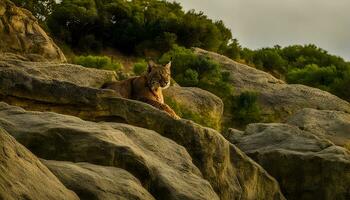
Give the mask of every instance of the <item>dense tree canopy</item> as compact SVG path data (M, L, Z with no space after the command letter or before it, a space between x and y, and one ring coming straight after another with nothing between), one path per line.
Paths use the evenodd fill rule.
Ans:
M41 21L45 21L50 14L51 14L56 3L55 0L10 0L18 6L21 7L25 8L31 11L35 17Z
M64 0L57 5L48 19L48 25L52 33L58 39L65 42L74 48L98 50L101 47L107 46L117 48L125 52L134 53L142 53L146 50L155 50L163 52L167 51L175 44L182 46L189 47L194 46L216 51L220 48L225 47L232 38L231 31L224 25L222 21L215 22L207 18L203 13L192 10L185 13L179 3L154 0L133 0L129 1L123 0Z

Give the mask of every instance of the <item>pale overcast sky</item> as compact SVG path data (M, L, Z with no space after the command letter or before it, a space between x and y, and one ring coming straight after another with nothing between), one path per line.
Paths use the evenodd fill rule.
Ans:
M243 46L254 49L278 44L282 46L293 44L307 44L312 43L334 54L341 56L350 62L350 0L176 0L187 10L192 8L198 11L201 10L208 16L213 19L221 19L232 30L234 38L235 36Z

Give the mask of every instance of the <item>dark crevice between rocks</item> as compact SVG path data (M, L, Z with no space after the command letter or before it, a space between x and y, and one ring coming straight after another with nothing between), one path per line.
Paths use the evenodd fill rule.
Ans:
M100 117L95 117L94 122L106 122L121 123L128 124L126 120L124 118L116 116L98 116Z
M103 117L103 110L98 109L94 106L80 104L73 105L75 104L60 104L41 101L35 100L30 99L21 97L13 96L8 95L6 96L0 94L0 101L2 101L10 105L17 106L22 108L26 110L44 112L53 112L78 117L87 121L101 121L105 119L108 119ZM100 112L102 117L96 120L95 119L96 113L91 112L95 108L96 112Z

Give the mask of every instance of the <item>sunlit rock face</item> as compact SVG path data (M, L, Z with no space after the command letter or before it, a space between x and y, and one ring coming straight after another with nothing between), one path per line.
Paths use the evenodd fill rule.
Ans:
M320 110L305 108L289 118L287 121L288 124L294 125L306 131L308 131L322 138L326 138L328 139L337 145L345 147L350 150L350 114L345 112L340 111L324 110Z
M331 141L319 137L308 131L302 130L295 126L286 124L274 123L269 124L249 124L244 132L235 130L230 131L224 136L262 166L273 176L277 179L280 184L281 188L287 199L296 200L307 200L320 199L324 200L341 199L349 199L350 195L350 152L346 149L342 147L334 145Z
M64 54L52 40L39 25L35 17L28 11L24 9L16 7L13 3L7 0L0 0L0 56L3 57L8 56L12 56L11 53L20 54L25 58L29 60L36 61L53 61L62 62L66 61Z
M5 130L0 125L0 199L8 200L29 199L46 199L59 200L63 199L72 200L78 200L79 198L71 191L66 188L50 171L47 167L40 162L38 158L22 145L18 142Z

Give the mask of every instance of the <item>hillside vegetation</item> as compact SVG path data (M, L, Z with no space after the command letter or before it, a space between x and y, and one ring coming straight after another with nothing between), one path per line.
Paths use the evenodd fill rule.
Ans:
M248 64L254 66L259 69L279 75L289 83L296 84L302 84L328 91L350 102L350 90L348 86L350 85L350 63L343 60L343 58L337 56L331 55L326 51L314 45L293 45L284 48L277 46L270 48L264 48L254 51L247 49L240 50L240 57Z
M64 0L60 3L53 6L46 12L42 12L45 19L43 22L48 27L55 39L64 42L74 49L83 52L89 51L98 52L103 48L110 47L116 48L125 53L135 53L143 55L145 50L151 50L164 52L170 49L174 43L186 47L191 47L195 46L210 50L217 51L225 47L232 37L230 30L225 27L222 21L214 22L202 13L192 10L185 13L179 3L154 0L133 0L129 1L121 0ZM29 1L24 6L30 9L36 13L36 9L31 7ZM47 1L39 1L38 4L42 4Z

